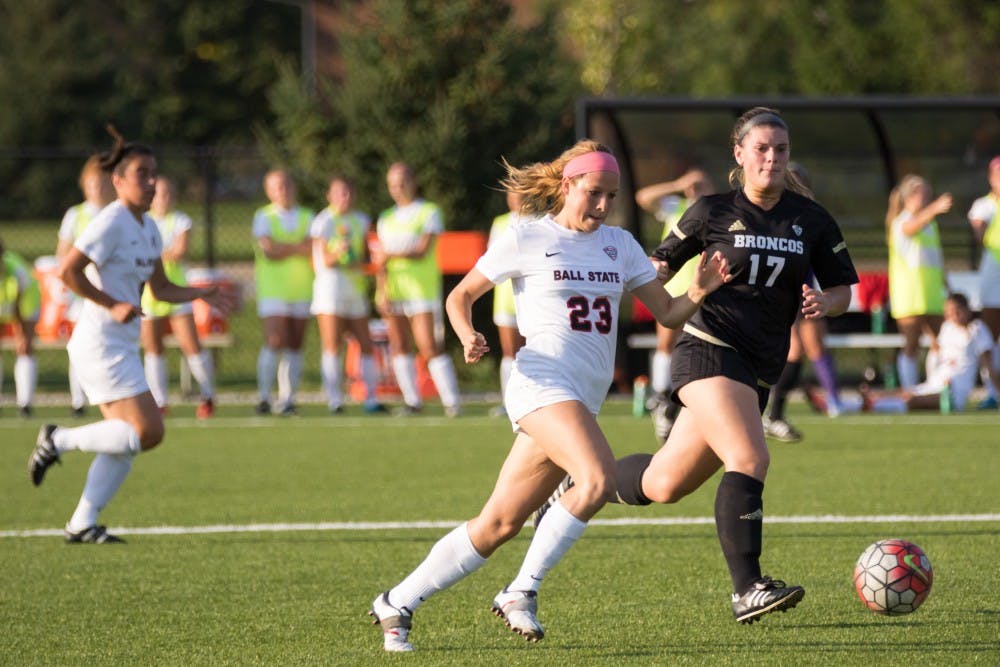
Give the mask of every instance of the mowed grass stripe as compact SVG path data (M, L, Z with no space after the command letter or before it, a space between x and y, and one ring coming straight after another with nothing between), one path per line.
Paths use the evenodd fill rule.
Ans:
M144 528L110 527L110 532L123 535L183 535L268 532L335 531L371 531L429 529L451 529L462 521L427 520L403 522L336 522L187 526L157 526ZM852 524L1000 522L1000 514L958 514L954 515L893 515L847 516L826 515L820 516L788 516L766 517L765 522L773 524ZM589 526L678 526L714 524L714 517L678 517L670 518L633 519L629 518L609 519L594 519L589 522ZM0 530L0 538L17 538L61 536L64 532L60 529Z

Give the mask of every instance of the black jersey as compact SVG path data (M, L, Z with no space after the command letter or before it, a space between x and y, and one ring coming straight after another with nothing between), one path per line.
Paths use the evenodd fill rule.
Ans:
M774 208L765 211L749 201L741 189L722 194L703 197L691 206L653 254L655 258L665 261L676 271L689 259L707 249L710 256L716 249L726 257L733 279L708 296L686 327L696 329L707 340L715 339L733 348L750 360L760 380L769 383L776 381L786 361L791 327L801 306L802 286L811 268L823 288L857 283L858 278L839 228L830 214L813 200L786 190Z

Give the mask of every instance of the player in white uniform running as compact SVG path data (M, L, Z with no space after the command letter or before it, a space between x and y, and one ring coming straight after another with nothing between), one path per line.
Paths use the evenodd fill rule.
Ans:
M86 301L67 348L89 402L98 405L105 420L76 428L62 428L50 423L42 425L28 464L32 484L40 485L48 468L67 452L77 450L95 453L80 501L64 532L69 543L110 543L122 541L97 523L99 513L115 495L130 470L134 456L159 444L165 435L162 417L147 385L138 346L140 327L140 299L144 283L160 301L180 302L200 298L225 311L234 303L233 296L214 288L178 287L166 278L161 260L162 242L156 224L146 212L155 193L156 161L150 148L126 141L112 129L116 144L101 166L110 173L118 199L104 209L76 240L60 264L60 278Z
M346 335L350 334L357 341L360 352L360 375L365 388L363 408L366 413L381 413L387 410L376 398L377 370L369 324L370 309L368 292L369 280L364 271L364 265L367 259L367 237L370 227L370 218L365 214L353 209L353 187L345 176L336 176L331 179L327 194L328 206L314 218L310 230L313 246L313 265L315 276L313 285L311 311L316 317L322 344L321 377L331 415L343 412L343 398L341 386L343 381L341 349Z
M515 632L534 642L545 634L537 619L537 591L545 575L582 534L588 520L614 495L614 455L596 420L613 376L620 299L627 289L637 296L663 325L677 327L689 318L708 294L730 278L722 255L704 256L687 295L671 298L642 248L626 230L604 225L619 187L619 168L610 150L593 141L583 139L552 162L535 164L521 169L509 166L503 188L523 195L525 214L545 215L535 220L514 225L485 254L446 299L447 314L464 350L466 363L475 363L489 351L485 337L473 328L471 305L495 285L513 279L518 321L527 341L517 355L505 395L506 406L516 437L492 494L478 516L462 524L436 543L424 561L404 580L375 599L370 612L383 629L385 651L412 651L408 638L413 612L427 599L478 569L498 547L515 536L533 510L554 490L566 473L581 475L580 482L564 496L563 504L548 512L539 525L517 576L493 599L492 610Z

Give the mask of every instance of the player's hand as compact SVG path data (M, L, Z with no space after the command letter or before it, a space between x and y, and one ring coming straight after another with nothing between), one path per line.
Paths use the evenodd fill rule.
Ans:
M719 251L715 251L710 258L707 251L702 251L691 286L688 291L689 298L696 303L700 303L709 294L731 280L732 276L729 271L727 258Z
M650 260L657 273L657 280L665 284L673 275L667 262L650 256Z
M474 331L462 340L464 356L466 363L475 363L485 355L490 349L487 344L485 337L479 332Z
M242 300L241 295L237 287L233 285L214 285L206 288L200 298L222 314L228 314L238 309L241 305Z
M936 214L942 214L948 212L952 206L953 200L951 193L944 193L937 198L932 204L936 210Z
M825 316L829 310L830 305L827 295L807 284L802 284L802 300L803 298L802 313L806 319L817 319Z
M128 323L138 317L142 317L142 312L139 307L127 302L117 302L109 308L112 318L117 322L124 324Z

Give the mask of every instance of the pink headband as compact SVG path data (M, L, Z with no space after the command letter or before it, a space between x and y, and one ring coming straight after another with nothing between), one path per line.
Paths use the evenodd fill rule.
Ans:
M616 174L620 173L617 161L614 156L607 152L603 151L592 151L573 158L565 165L561 177L571 179L582 174L599 171L606 171Z
M992 158L989 163L989 170L1000 169L1000 155L999 155Z

